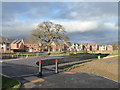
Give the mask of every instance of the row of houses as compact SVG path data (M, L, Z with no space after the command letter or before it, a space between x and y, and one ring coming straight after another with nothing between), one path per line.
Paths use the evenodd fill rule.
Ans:
M0 41L0 46L1 52L5 52L3 53L8 52L45 52L46 51L47 53L48 49L48 48L46 44L41 42L36 41L32 42L29 40L28 39L14 40L6 39L8 38L4 39L2 37L1 43ZM69 45L65 42L55 41L57 42L51 42L50 47L50 51L53 52L63 52L67 50L68 46Z
M113 47L110 45L102 45L94 43L79 43L81 44L77 43L63 42L61 41L53 41L52 43L51 41L50 47L50 51L53 52L58 52L71 51L75 51L90 52L111 52L113 51ZM36 41L32 42L27 39L16 40L12 40L3 38L2 39L0 43L0 48L2 52L10 51L11 52L47 52L48 50L48 48L46 44L41 42Z
M68 48L70 51L74 51L74 50L78 51L89 52L112 52L113 50L113 49L112 45L105 45L93 43L80 43L82 44L76 43L72 43L72 45Z

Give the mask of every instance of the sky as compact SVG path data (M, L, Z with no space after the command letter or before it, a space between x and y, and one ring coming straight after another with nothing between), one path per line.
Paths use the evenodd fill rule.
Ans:
M38 24L44 21L51 21L55 23L60 24L64 26L66 31L66 35L68 35L70 39L69 41L71 42L86 43L104 43L104 44L116 42L118 41L118 3L116 2L2 2L2 36L7 37L13 39L20 39L24 38L31 33L32 30L36 28Z

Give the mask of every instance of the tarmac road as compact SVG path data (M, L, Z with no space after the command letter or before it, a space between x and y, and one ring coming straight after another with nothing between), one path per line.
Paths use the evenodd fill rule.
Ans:
M50 56L47 56L45 57L33 57L29 58L17 59L9 59L5 60L7 59L0 60L0 61L12 64L21 65L31 66L38 67L36 64L36 62L38 62L40 60L53 59L60 58L65 58L63 57Z

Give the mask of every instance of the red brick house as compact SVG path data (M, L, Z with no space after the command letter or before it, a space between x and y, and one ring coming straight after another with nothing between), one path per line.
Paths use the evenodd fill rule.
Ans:
M10 47L12 48L10 49L14 51L12 52L24 52L25 50L24 42L23 39L21 40L15 40L11 43Z
M23 38L25 49L26 52L42 52L47 51L47 47L46 44L36 40L32 40L25 38L24 40Z
M51 52L62 52L66 51L69 46L69 43L60 41L53 41L51 44Z
M26 53L27 52L38 52L39 50L39 44L36 42L30 42L29 40L25 39L23 39L25 48Z
M82 50L85 51L90 52L88 51L93 51L93 52L97 51L98 47L98 44L94 43L81 43L82 47Z

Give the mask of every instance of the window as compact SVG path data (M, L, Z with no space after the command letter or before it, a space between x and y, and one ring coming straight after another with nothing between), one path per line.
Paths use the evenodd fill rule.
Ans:
M1 49L4 49L2 46Z
M6 49L9 50L9 48Z
M99 46L97 46L97 50L99 50Z
M83 50L85 50L85 46L83 44Z
M90 51L92 51L92 46L90 46Z

